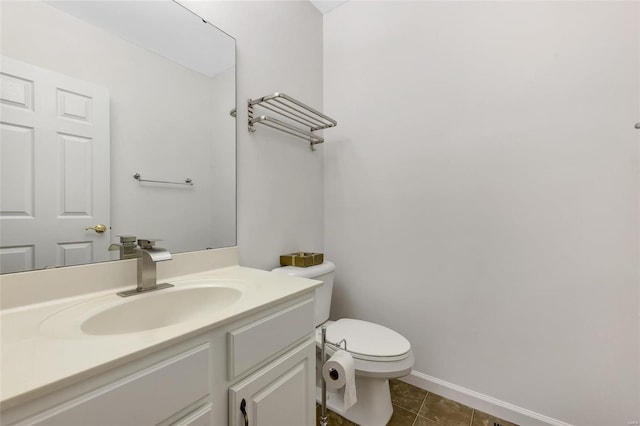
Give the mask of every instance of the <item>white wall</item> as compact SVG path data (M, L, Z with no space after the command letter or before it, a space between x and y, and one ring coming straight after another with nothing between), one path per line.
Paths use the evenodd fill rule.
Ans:
M233 120L227 112L234 106L234 69L229 70L216 78L208 77L125 41L41 2L7 2L2 3L2 54L105 87L109 90L111 110L111 218L95 218L100 222L110 225L112 242L118 242L116 235L128 234L165 240L163 246L174 252L235 245L235 185L233 179L234 145L221 146L214 137L214 130L221 130L215 136L233 138ZM191 177L195 184L192 188L137 183L132 176L137 171L145 178L178 181Z
M236 139L236 130L235 121L230 114L231 109L236 103L236 68L235 66L215 76L212 82L212 93L214 94L211 105L212 109L209 122L218 124L210 127L210 133L206 136L212 143L213 150L210 157L211 165L211 181L212 189L209 195L209 205L211 209L211 219L210 228L213 235L208 235L212 242L210 246L219 247L237 245L236 179L229 178L236 176L236 144L228 142ZM220 120L229 120L235 125L231 125Z
M324 16L324 110L340 123L325 144L325 252L338 266L332 316L369 319L392 327L412 340L418 372L555 419L577 425L620 426L640 419L638 316L638 131L632 127L640 118L640 88L639 3L576 2L349 2Z
M323 251L323 146L314 153L304 141L265 127L258 127L254 135L247 132L247 99L260 97L278 91L286 93L317 109L322 109L322 16L308 1L206 2L180 1L189 8L237 39L237 88L238 110L237 114L238 194L238 241L241 265L267 269L278 266L280 254L301 250Z

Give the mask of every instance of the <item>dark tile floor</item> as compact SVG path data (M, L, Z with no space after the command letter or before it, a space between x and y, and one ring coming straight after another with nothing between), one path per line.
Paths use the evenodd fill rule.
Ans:
M390 380L391 394L394 412L387 426L518 426L514 424L437 395L398 380ZM334 413L328 411L328 426L358 426ZM319 423L320 409L317 405L317 420Z

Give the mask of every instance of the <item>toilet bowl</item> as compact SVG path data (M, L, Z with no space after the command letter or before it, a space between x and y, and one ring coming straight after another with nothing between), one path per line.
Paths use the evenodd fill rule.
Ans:
M355 423L368 426L386 425L393 413L388 380L405 376L411 372L414 362L414 358L409 341L398 333L384 326L363 320L345 318L334 321L328 321L335 266L331 261L322 264L305 268L288 266L274 269L273 272L315 279L323 281L323 285L316 289L315 299L315 315L317 354L316 394L318 402L321 401L321 377L320 372L322 365L320 358L321 338L322 327L326 327L327 353L330 357L337 349L346 350L354 360L357 401L353 406L345 410L343 402L343 389L328 393L327 402L328 408Z

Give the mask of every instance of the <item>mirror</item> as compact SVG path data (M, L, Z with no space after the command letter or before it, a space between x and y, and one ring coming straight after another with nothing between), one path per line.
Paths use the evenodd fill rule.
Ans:
M174 1L57 1L47 2L3 0L0 6L1 135L0 140L0 272L6 273L111 260L124 259L118 235L163 240L158 245L174 253L236 245L236 181L235 112L235 40Z

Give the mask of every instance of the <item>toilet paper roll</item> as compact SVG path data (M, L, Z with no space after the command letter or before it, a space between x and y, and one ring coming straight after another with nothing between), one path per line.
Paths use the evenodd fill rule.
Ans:
M342 350L337 350L323 366L322 373L327 385L327 389L332 390L337 390L344 387L344 409L345 411L355 404L357 400L355 382L355 369L353 357L347 352Z

